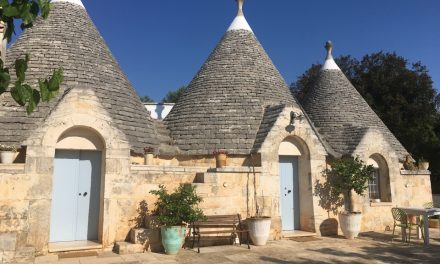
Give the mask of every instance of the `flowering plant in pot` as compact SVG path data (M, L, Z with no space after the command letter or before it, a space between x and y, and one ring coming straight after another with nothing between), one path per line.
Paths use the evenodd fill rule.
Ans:
M153 164L154 154L154 148L152 147L145 147L144 150L144 165L151 165Z
M12 145L11 146L5 145L1 145L0 143L0 159L1 163L6 164L12 164L15 158L15 155L17 151L17 149L16 147Z
M349 239L354 239L360 233L361 220L362 216L361 212L353 211L353 192L363 196L368 187L368 181L372 179L374 170L373 165L366 165L359 157L351 158L344 158L334 161L331 165L331 169L326 170L327 180L331 180L330 185L331 193L338 195L343 195L346 209L346 211L339 213L339 223L344 236Z
M221 168L226 167L227 163L227 156L228 152L226 150L220 149L218 150L214 150L213 153L214 157L215 155L216 163L216 168Z
M162 243L165 249L166 254L173 255L178 253L184 242L187 225L193 222L205 219L205 215L201 209L197 207L200 202L202 202L202 198L196 194L196 187L188 184L181 184L173 193L169 193L165 186L160 185L158 190L153 190L149 193L156 195L158 198L155 204L157 216L157 220L161 226Z

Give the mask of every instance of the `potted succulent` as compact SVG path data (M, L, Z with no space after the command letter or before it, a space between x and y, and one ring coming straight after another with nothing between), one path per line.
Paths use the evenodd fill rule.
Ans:
M160 185L158 190L153 190L149 193L156 195L158 198L155 204L156 207L157 219L161 226L161 231L162 243L165 249L165 253L171 255L177 254L184 242L187 225L191 223L204 219L205 217L201 209L196 206L202 201L202 198L196 194L195 186L181 184L173 193L169 193L167 189L162 185Z
M421 170L428 170L429 168L429 162L422 157L422 159L421 157L418 163L418 169Z
M2 145L0 145L0 159L1 163L6 164L12 164L14 161L17 150L18 149L14 146Z
M152 147L145 147L144 150L144 165L153 165L154 153L154 148Z
M226 150L219 149L221 150L215 150L213 153L215 157L216 161L216 168L221 168L226 167L227 163L227 154L228 154Z
M362 216L361 212L353 211L352 197L353 191L359 195L363 196L368 187L368 181L371 180L374 169L372 165L365 165L363 161L358 157L354 158L350 157L336 160L331 165L331 169L326 170L327 180L331 179L330 185L331 193L338 195L343 195L346 211L340 212L339 215L339 223L344 236L348 239L354 239L360 233L361 221Z

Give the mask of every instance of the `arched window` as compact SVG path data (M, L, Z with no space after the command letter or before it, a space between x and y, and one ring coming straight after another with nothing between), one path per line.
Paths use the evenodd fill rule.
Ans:
M378 201L383 202L391 202L391 195L389 174L388 167L386 160L379 154L372 154L368 160L367 165L373 165L374 169L372 177L368 184L369 197L371 201L378 202Z
M368 165L373 165L374 169L371 180L369 181L368 185L369 195L370 199L379 199L381 198L380 191L380 174L379 165L372 159L370 159L369 162L370 164Z

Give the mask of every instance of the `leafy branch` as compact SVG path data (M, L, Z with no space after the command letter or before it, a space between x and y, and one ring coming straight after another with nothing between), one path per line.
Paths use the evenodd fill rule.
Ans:
M49 101L57 95L61 84L63 80L63 68L56 69L51 76L44 79L39 79L39 89L32 88L29 84L25 83L27 69L30 58L29 54L25 54L23 58L18 58L15 62L15 71L17 79L10 91L12 98L20 105L26 108L27 113L31 114L41 101L45 102ZM5 24L4 37L9 44L11 42L12 34L15 34L15 29L14 20L22 20L21 27L22 30L32 27L34 22L40 14L43 19L47 18L52 7L51 3L47 0L13 0L10 2L7 0L0 0L0 21ZM8 68L4 66L4 61L0 58L0 95L7 92L11 82L11 77Z

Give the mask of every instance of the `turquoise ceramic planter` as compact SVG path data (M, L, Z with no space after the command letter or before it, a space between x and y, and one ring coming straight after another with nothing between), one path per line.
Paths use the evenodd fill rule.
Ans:
M165 251L166 254L170 255L174 255L178 253L183 244L185 236L186 227L178 226L172 226L170 227L161 227L162 243L164 247Z

